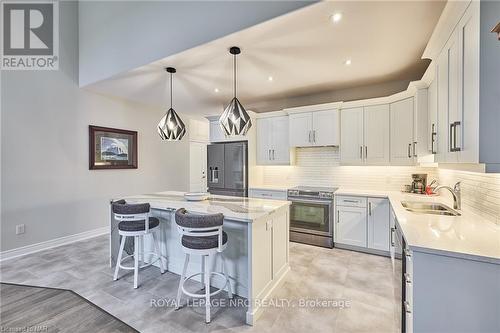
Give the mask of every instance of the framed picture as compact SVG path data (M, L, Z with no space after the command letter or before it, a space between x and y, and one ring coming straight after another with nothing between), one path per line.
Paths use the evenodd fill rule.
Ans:
M89 125L89 170L100 169L135 169L138 167L137 140L137 132L133 131L95 126Z

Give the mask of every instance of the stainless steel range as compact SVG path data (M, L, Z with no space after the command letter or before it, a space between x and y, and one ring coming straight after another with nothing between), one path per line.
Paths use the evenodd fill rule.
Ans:
M334 193L337 188L299 186L288 190L288 200L292 202L290 210L290 239L291 241L331 248L333 247L334 206Z

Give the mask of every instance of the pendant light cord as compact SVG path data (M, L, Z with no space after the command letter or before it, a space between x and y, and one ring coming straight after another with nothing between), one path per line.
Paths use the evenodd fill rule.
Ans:
M170 98L171 104L170 102L170 107L172 110L173 100L173 92L172 94L173 88L173 81L172 79L173 75L174 74L170 73Z
M234 88L234 96L236 99L236 54L233 54L233 72Z

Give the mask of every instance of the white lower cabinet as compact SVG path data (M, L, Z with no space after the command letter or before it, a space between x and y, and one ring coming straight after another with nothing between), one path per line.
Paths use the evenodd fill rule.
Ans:
M367 238L366 225L366 207L355 207L337 206L337 222L336 235L337 243L361 247L366 247Z
M368 198L368 248L384 251L390 251L390 205L388 199L378 198Z
M391 235L390 220L390 205L388 199L382 198L354 197L350 196L338 196L336 199L336 214L335 244L353 246L370 250L382 251L388 254L390 250L390 239Z

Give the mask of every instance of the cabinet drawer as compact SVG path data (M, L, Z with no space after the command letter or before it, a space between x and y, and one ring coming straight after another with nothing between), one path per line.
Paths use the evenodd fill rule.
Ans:
M270 190L250 189L249 190L249 197L254 198L272 199L277 200L287 200L287 196L286 191Z
M367 205L367 199L366 197L346 196L337 196L336 203L338 206L357 207L366 207Z

